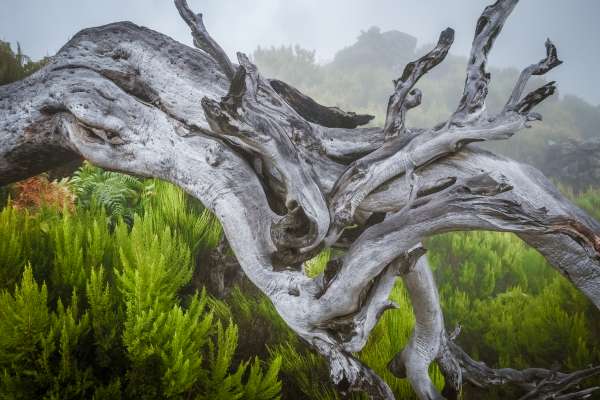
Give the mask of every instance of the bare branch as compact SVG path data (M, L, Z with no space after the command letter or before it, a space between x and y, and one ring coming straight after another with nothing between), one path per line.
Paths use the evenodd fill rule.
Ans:
M519 400L543 400L552 398L583 399L598 388L594 388L565 393L578 385L581 381L600 374L600 367L593 367L567 374L540 368L531 368L519 371L510 368L494 369L472 359L454 342L459 330L448 336L445 332L438 293L430 270L423 259L415 270L403 276L404 281L413 305L416 321L415 327L409 343L405 349L394 357L387 367L398 377L408 377L419 398L424 399L441 398L431 383L428 376L428 367L435 358L447 381L443 393L447 399L456 399L461 390L463 382L468 382L482 389L494 385L515 385L528 392Z
M209 54L219 65L223 73L231 80L235 73L235 69L228 56L218 43L212 38L206 29L203 22L203 17L201 13L195 14L189 7L186 0L174 0L177 9L182 18L190 28L195 46Z
M316 101L285 82L275 79L270 79L269 82L272 88L299 114L308 121L327 127L352 128L369 123L375 116L364 114L357 114L353 112L346 112L336 107L326 107L316 102Z
M529 113L532 109L543 101L548 97L554 94L556 90L555 82L553 81L533 91L527 95L520 101L511 107L510 111L515 111L521 114L525 114ZM534 114L534 118L540 120L541 116Z
M434 49L419 59L408 64L406 66L401 77L394 81L395 89L394 93L389 98L384 129L384 134L386 139L401 135L405 129L405 115L408 110L421 104L421 93L419 89L412 89L421 77L444 60L454 40L454 29L448 28L441 32L438 42Z
M578 385L581 381L600 374L600 366L592 367L570 373L562 373L557 371L539 368L530 368L522 370L517 370L510 368L495 369L488 367L485 363L474 360L452 340L448 340L446 350L451 352L451 356L455 358L462 371L462 376L465 381L482 388L498 385L516 385L527 392L518 400L540 400L562 398L583 399L589 397L590 390L594 392L597 388L565 394L564 392Z
M502 196L517 202L533 203L538 207L546 209L549 215L562 215L578 222L586 228L578 230L590 239L577 239L578 234L567 235L561 234L518 234L522 239L542 253L555 268L568 279L600 309L600 260L593 237L600 233L600 224L568 201L543 174L534 168L476 148L464 149L460 154L448 156L419 170L421 186L427 192L432 192L439 196L442 191L437 189L447 187L448 177L465 178L481 170L502 171L507 180L514 189ZM359 210L364 213L375 212L395 212L403 207L411 189L403 178L397 178L385 184L377 191L368 196L360 205Z
M352 352L358 352L365 346L371 332L385 311L397 308L397 304L389 300L389 297L398 277L414 271L417 263L425 253L425 249L419 244L398 257L387 266L383 270L373 281L369 288L365 290L366 294L363 296L357 312L348 314L341 317L326 321L323 325L329 328L334 327L339 334L339 339L343 344L344 351ZM326 285L336 276L334 274L327 279ZM340 272L338 267L335 273Z
M315 339L312 344L317 350L322 355L326 358L330 366L331 379L342 393L347 393L355 391L364 391L372 400L394 400L395 398L389 386L372 370L350 354L345 351L335 344L319 339Z
M533 64L526 68L522 71L510 97L505 106L505 110L520 109L516 105L521 101L522 95L531 76L536 75L543 75L563 63L558 57L557 50L554 44L548 38L545 44L547 56L535 64Z
M441 344L441 338L445 331L442 311L440 306L438 293L432 273L425 258L421 258L413 270L401 276L410 297L416 320L413 332L406 347L389 363L388 367L392 373L398 377L407 377L416 393L420 399L443 399L433 384L428 373L429 366L438 356Z
M333 243L339 236L344 227L352 223L356 210L364 199L386 181L411 169L417 169L443 157L462 150L468 143L495 140L504 140L510 138L514 133L526 127L530 117L513 113L500 115L497 119L479 124L462 127L452 126L439 131L433 130L424 132L414 136L406 136L386 143L380 148L362 159L351 164L342 176L338 180L331 196L330 207L333 218L332 225L328 238L329 243Z
M508 17L518 2L518 0L498 0L493 4L485 8L478 21L467 68L467 75L463 94L457 109L449 121L450 125L463 125L480 120L486 115L485 101L488 93L488 87L490 75L486 70L488 55L495 41Z

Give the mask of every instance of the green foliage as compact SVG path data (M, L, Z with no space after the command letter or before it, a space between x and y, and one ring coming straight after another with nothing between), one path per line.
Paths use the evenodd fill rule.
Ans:
M142 180L132 176L104 170L91 164L86 161L81 168L77 170L70 181L72 190L76 194L78 204L82 207L90 207L99 206L104 207L113 224L120 218L124 219L127 223L131 223L136 212L140 213L143 199L151 193L153 189L152 180Z
M83 211L77 215L73 215L67 212L63 213L62 218L45 221L43 225L50 240L50 246L54 258L48 279L56 296L64 296L76 289L81 292L85 291L86 280L90 273L90 269L105 263L110 263L113 256L111 253L112 239L105 221L105 213L100 209L97 214L87 211Z
M115 239L120 245L120 269L115 270L119 289L128 304L136 314L149 308L168 306L174 302L178 292L191 278L192 271L190 250L186 243L173 234L168 226L155 226L149 218L136 217L134 225L130 233L121 223L115 230Z
M34 281L31 267L26 267L21 281L12 294L5 289L0 296L0 326L3 333L0 337L0 356L2 365L9 365L19 361L30 367L38 360L30 358L30 354L48 346L45 342L45 334L52 324L51 315L47 307L47 288L45 284L40 286ZM24 366L23 372L28 372L28 366Z
M119 340L119 325L123 318L122 311L118 306L117 297L113 292L114 290L109 283L106 278L103 266L96 269L91 269L89 279L86 283L86 294L89 307L89 311L94 340L96 362L99 368L104 368L110 365L111 359L114 355L115 345Z
M13 399L47 398L52 399L131 399L232 398L254 400L278 399L282 388L279 379L280 358L266 363L252 356L249 362L239 357L237 325L227 317L219 315L218 301L208 298L205 291L188 295L195 255L191 249L210 248L219 240L221 231L213 216L190 201L178 188L162 183L156 185L156 196L138 202L144 206L131 214L130 226L121 218L107 218L108 205L100 206L94 200L80 201L75 211L50 209L34 214L8 205L0 211L0 285L5 288L0 296L0 398ZM106 180L118 185L128 181L114 176ZM79 192L84 197L96 189ZM145 186L156 182L140 182Z
M86 163L67 183L77 198L75 210L44 209L34 214L9 204L6 187L0 190L0 297L0 398L97 399L231 399L264 400L283 398L340 399L329 380L326 362L305 346L286 325L268 299L251 287L235 288L223 302L210 298L205 291L195 291L190 283L196 260L201 265L203 252L216 246L223 232L215 216L182 191L168 183L110 172ZM527 367L537 365L574 369L600 363L600 322L596 309L536 253L511 234L474 233L441 235L428 241L429 255L439 286L447 327L459 323L464 327L459 342L468 352L494 366ZM340 51L330 64L317 64L314 52L296 46L255 50L254 58L264 75L286 80L323 103L377 115L374 123L382 125L392 80L398 77L404 64L429 46L416 49L416 41L408 35L373 28L361 33L356 44ZM600 111L573 96L548 99L540 110L547 122L507 142L492 145L502 152L532 163L544 157L544 145L552 139L596 137ZM357 356L386 380L398 398L410 399L415 397L407 382L391 376L385 364L406 345L415 320L404 288L399 282L390 296L400 307L384 314L364 349ZM422 106L409 114L409 123L421 126L433 125L451 114L462 91L465 58L452 56L418 83L425 94ZM23 78L44 64L31 62L18 48L15 54L7 43L0 42L0 85ZM493 78L489 101L491 110L502 106L519 74L515 69L492 69ZM600 219L600 191L593 188L581 194L567 194L593 217ZM305 264L304 272L311 277L320 274L334 254L326 250ZM444 381L435 365L429 372L438 388ZM487 398L510 398L516 396L499 391ZM364 399L362 394L352 394L351 399Z
M84 339L89 329L89 318L87 313L80 314L77 293L73 292L69 306L65 308L59 299L54 313L48 309L48 290L45 284L40 286L33 277L32 269L26 266L20 285L17 285L12 294L5 290L0 296L0 367L4 371L0 385L0 397L8 399L29 399L44 396L48 398L80 398L88 392L93 385L90 368L80 364L76 354L77 348Z
M4 287L11 287L17 280L21 273L31 249L28 245L28 238L31 231L28 216L26 212L20 212L16 209L12 207L6 207L0 211L0 236L4 240L0 240L0 284Z
M235 287L225 300L226 315L234 320L243 332L252 332L241 337L239 354L244 360L257 355L264 358L268 357L270 353L268 347L285 343L296 346L300 343L295 333L290 329L279 315L268 298L260 293L256 289ZM288 360L284 357L283 362L285 366Z
M285 383L294 388L287 388L291 395L288 398L305 398L317 400L336 400L340 398L339 394L328 380L328 368L326 362L319 356L313 352L309 351L302 351L289 343L285 343L277 346L272 349L272 354L284 360L281 368Z
M251 400L266 400L278 398L281 391L282 386L278 376L282 363L282 357L275 357L271 362L266 372L263 372L259 358L255 357L248 371L248 377L245 385L244 386L244 399Z
M46 58L34 63L30 58L23 54L20 46L17 42L17 53L13 52L10 43L6 42L0 41L0 85L7 84L22 79L38 70L48 62Z
M214 216L175 186L155 180L138 181L129 188L138 194L132 209L109 216L112 203L99 201L94 184L83 179L72 184L78 195L76 210L49 208L33 213L9 204L0 211L0 371L0 398L97 399L268 399L287 398L337 399L341 397L330 382L326 362L295 337L266 297L247 285L232 290L224 302L210 298L204 290L195 291L190 282L196 262L203 263L200 254L216 246L223 232ZM494 366L557 366L569 370L600 362L599 323L596 309L534 251L510 234L474 233L440 235L429 240L429 256L439 285L447 326L464 325L459 341L468 352ZM414 322L411 307L403 286L399 282L390 296L400 307L385 313L362 351L355 355L384 378L398 398L415 399L408 382L393 377L385 368L390 359L407 344ZM337 254L328 249L306 263L303 270L311 277L323 272L328 261ZM597 215L600 195L595 189L572 198L593 215ZM127 186L129 181L112 172L103 185ZM429 372L438 388L444 381L435 364ZM514 393L498 389L487 398L515 397ZM89 176L104 176L104 172L86 164ZM363 394L352 394L351 399L364 399ZM465 398L477 397L466 390Z
M307 276L311 277L315 277L324 272L325 269L332 256L332 249L327 249L322 251L318 255L304 263L304 272Z
M436 236L427 243L431 250L429 258L436 271L436 278L440 284L440 292L444 295L446 290L452 290L458 287L472 298L487 298L503 292L515 286L519 286L526 291L536 294L555 276L555 272L549 267L544 259L533 249L524 244L521 240L512 234L502 233L473 232L466 234L453 234Z
M267 69L262 72L269 76L278 77L287 81L285 78L293 76L295 84L310 85L314 85L316 80L319 79L319 67L316 63L315 56L315 52L304 49L297 45L293 47L289 46L273 47L266 49L259 47L254 51L253 56L255 62Z
M590 335L590 328L583 313L585 306L576 311L567 306L559 295L564 284L558 276L538 297L523 292L518 286L487 301L476 300L473 305L473 319L479 322L468 328L472 335L474 330L482 334L476 351L483 357L494 360L495 364L501 366L513 366L519 368L525 368L531 365L552 365L561 359L561 367L570 370L580 369L592 363L597 363L599 358L598 346Z
M575 200L576 204L583 209L590 215L600 222L600 188L589 188L588 190L580 194Z
M495 367L508 367L525 368L535 366L548 366L566 370L581 369L600 362L600 345L596 333L600 327L595 307L569 282L550 267L540 254L529 248L514 235L484 232L446 234L432 238L428 243L430 259L439 286L442 304L448 328L460 323L463 328L458 341L469 354ZM516 393L497 391L491 398L514 397Z
M356 356L384 379L398 399L417 399L409 383L405 380L394 377L387 369L387 364L396 353L402 350L408 342L414 323L411 305L404 288L400 281L393 290L390 298L398 304L398 308L385 313L373 331L365 347ZM320 400L336 400L342 398L329 380L329 371L325 360L297 342L287 341L285 342L270 342L270 354L283 358L282 371L284 380L289 398L306 398ZM433 381L440 390L443 385L443 378L437 367L433 366L430 373ZM356 393L351 396L352 399L368 399L364 394Z
M208 365L209 366L201 393L198 399L214 399L218 400L235 399L240 399L243 395L243 387L241 379L246 367L243 364L234 374L228 375L228 366L232 363L235 349L236 349L238 336L237 327L230 323L225 330L220 322L217 325L217 336L214 342L209 342Z
M193 253L216 247L222 237L222 229L216 217L202 206L198 201L186 194L180 189L173 185L159 180L154 180L152 184L154 190L151 196L146 197L145 209L153 209L146 216L157 223L164 224L170 227L179 237L183 238Z
M69 181L71 187L77 197L77 204L82 209L101 207L105 209L113 226L119 219L123 219L128 225L132 224L136 214L141 215L150 210L145 216L156 224L164 224L168 226L187 243L193 252L216 246L222 236L222 230L215 216L207 210L197 201L172 184L158 180L150 179L142 179L127 175L104 170L89 163L85 162Z

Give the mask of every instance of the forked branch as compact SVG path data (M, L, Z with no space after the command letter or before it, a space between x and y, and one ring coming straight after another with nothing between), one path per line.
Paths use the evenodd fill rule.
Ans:
M421 104L421 93L419 89L412 89L421 77L444 60L454 40L454 29L448 28L441 32L438 42L434 49L419 59L408 64L406 66L401 77L394 81L395 90L389 99L387 108L386 119L384 127L384 137L388 139L403 134L405 129L405 115L408 110Z
M457 109L449 121L450 125L465 125L485 118L486 114L485 102L488 92L488 87L491 75L486 70L489 53L505 22L519 0L498 0L484 10L477 22L476 29L467 67L467 73L464 90Z
M563 63L558 57L557 48L548 38L545 44L546 50L546 57L537 63L529 66L522 71L510 97L505 106L505 110L519 110L517 104L521 101L523 93L531 76L538 75L543 75Z

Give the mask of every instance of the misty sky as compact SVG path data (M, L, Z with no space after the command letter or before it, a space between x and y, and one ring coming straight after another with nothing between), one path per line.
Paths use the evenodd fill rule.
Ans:
M456 42L451 52L458 54L468 54L476 20L483 8L493 0L187 0L193 9L204 14L207 27L215 39L232 55L237 50L250 53L258 46L298 44L305 48L316 50L318 61L329 61L336 51L353 43L360 32L376 24L384 30L396 29L418 37L419 44L432 43L443 28L450 26L456 30ZM550 78L558 81L561 92L576 94L595 104L600 104L600 76L596 73L600 64L600 23L600 0L521 0L498 39L490 60L491 65L523 67L537 61L544 56L544 40L549 37L557 44L560 56L566 63L551 73ZM171 0L0 0L0 39L12 42L20 42L26 54L36 58L53 54L72 36L82 28L125 20L149 27L191 45L189 30L179 16Z

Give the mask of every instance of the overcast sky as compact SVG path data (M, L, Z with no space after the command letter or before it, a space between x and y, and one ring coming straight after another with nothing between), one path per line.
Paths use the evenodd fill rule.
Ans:
M483 8L493 0L187 0L193 9L204 14L207 27L215 39L231 54L238 50L250 53L258 46L298 44L302 47L315 50L320 61L330 60L336 51L353 43L360 31L376 25L385 30L397 29L417 37L420 45L433 42L443 28L450 26L456 30L456 41L452 51L456 54L468 54L476 20ZM548 36L557 44L560 56L566 63L551 73L550 78L558 81L561 92L576 94L595 104L600 104L600 77L596 73L600 64L600 0L522 0L506 24L489 61L494 66L514 66L520 68L539 60L544 54L544 40ZM0 39L12 42L20 42L26 54L36 58L53 54L72 36L82 28L126 20L155 29L188 44L192 44L187 27L180 19L171 0L0 0Z

